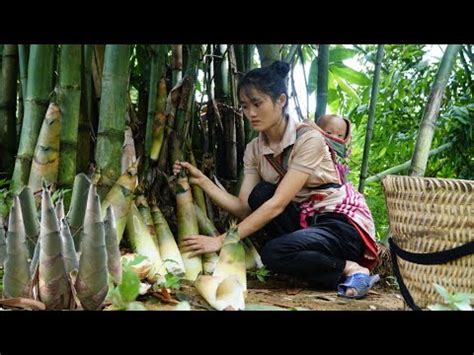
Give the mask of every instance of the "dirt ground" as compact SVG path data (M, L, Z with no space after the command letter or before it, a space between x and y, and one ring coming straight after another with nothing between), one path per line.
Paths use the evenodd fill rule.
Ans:
M308 289L298 285L293 285L289 287L288 282L277 280L269 280L264 283L254 280L248 280L248 290L246 300L246 310L253 311L300 310L325 310L334 311L341 310L345 311L360 310L368 311L375 310L404 310L404 303L400 294L383 279L373 287L365 298L359 300L355 300L338 297L335 291L319 291ZM179 290L171 292L169 302L163 302L162 296L150 298L145 302L147 309L174 310L179 302L188 301L190 310L213 310L192 285L182 285Z

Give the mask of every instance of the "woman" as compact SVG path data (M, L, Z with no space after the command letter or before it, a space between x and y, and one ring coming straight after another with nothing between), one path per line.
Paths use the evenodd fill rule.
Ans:
M312 287L336 289L341 297L362 298L378 279L378 275L370 277L369 268L373 267L377 252L373 232L372 218L360 194L354 195L352 185L342 184L329 148L321 131L309 124L298 124L286 114L288 102L286 78L290 68L287 63L277 61L270 66L252 70L243 77L238 86L239 97L244 114L259 135L247 145L244 156L244 176L238 198L223 191L198 169L187 162L175 162L173 170L176 175L182 167L187 169L191 184L198 184L216 204L242 220L238 226L240 238L245 238L264 227L272 238L261 250L261 256L264 263L270 270L291 275L307 280ZM182 243L183 250L192 251L194 255L220 250L225 235L212 238L198 235L185 238ZM355 196L359 207L345 204L341 201L355 200L347 197L351 194ZM354 219L362 220L362 226L358 226Z

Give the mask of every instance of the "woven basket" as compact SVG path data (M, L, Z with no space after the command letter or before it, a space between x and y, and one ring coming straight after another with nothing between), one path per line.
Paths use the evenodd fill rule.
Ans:
M451 249L462 245L474 240L474 181L454 179L428 178L418 177L389 175L382 180L389 217L390 233L395 242L400 248L412 253L431 253ZM420 307L425 309L427 305L444 302L432 284L438 283L450 292L474 292L474 255L471 254L440 265L422 265L409 262L397 257L401 275L414 301Z

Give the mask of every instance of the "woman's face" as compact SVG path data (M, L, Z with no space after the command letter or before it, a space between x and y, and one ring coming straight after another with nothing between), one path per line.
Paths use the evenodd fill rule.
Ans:
M275 103L270 96L253 88L247 91L243 90L240 91L240 101L244 114L250 122L253 128L258 132L265 131L280 121L282 116L282 109L286 101L286 97L283 93Z

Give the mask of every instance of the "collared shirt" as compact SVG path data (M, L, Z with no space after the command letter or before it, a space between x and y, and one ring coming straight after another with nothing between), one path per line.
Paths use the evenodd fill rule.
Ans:
M303 189L299 191L293 199L296 202L301 202L308 199L314 192L314 188L327 183L339 183L338 176L328 148L323 135L317 130L309 130L305 132L296 140L296 133L297 123L289 116L287 126L283 135L282 139L278 145L270 147L267 142L263 133L248 143L243 157L245 174L258 174L263 180L273 184L277 184L279 180L279 176L277 172L263 155L268 154L272 154L277 158L287 146L294 144L288 160L288 170L293 169L309 174L310 176ZM328 194L333 189L327 189Z

